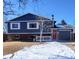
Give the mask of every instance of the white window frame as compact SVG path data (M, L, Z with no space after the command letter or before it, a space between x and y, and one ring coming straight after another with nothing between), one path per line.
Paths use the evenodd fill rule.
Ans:
M38 22L27 22L27 29L39 29L39 23ZM30 28L30 24L35 24L36 23L36 28Z
M47 42L52 41L51 38L51 36L42 36L42 40L41 41L43 41ZM37 42L41 42L39 41L41 40L37 38L40 38L40 36L36 36L36 40ZM48 40L44 39L46 38L50 38Z
M20 23L10 23L10 29L14 30L19 29L20 29ZM12 28L13 24L18 24L18 28L13 28L13 26Z

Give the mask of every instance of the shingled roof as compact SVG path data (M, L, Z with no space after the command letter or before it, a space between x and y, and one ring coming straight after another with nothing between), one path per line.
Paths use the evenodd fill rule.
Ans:
M9 21L20 21L33 20L42 20L40 19L46 20L50 20L50 19L40 16L34 14L28 13L27 14L20 16Z

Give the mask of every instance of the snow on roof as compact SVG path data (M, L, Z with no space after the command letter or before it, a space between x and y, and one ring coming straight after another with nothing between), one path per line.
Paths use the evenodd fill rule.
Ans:
M75 59L74 52L75 51L73 51L69 48L57 42L49 42L49 43L38 45L31 46L30 48L26 47L25 48L14 53L14 55L12 59ZM6 54L4 57L6 59L10 59L11 55L10 57L11 53L10 55L7 56Z
M62 28L74 28L74 26L70 25L62 25L58 24L57 27Z

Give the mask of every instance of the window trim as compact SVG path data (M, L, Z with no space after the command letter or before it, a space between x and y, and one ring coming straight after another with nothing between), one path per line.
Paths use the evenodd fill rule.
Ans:
M39 23L37 22L27 22L27 29L39 29ZM30 24L36 24L36 28L30 28Z
M10 29L14 30L19 29L20 29L20 23L10 23ZM13 28L13 26L12 28L13 24L18 24L18 28Z

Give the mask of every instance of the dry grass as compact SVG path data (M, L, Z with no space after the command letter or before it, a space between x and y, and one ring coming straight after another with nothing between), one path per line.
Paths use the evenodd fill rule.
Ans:
M67 46L71 48L71 49L75 51L75 43L71 44L72 43L68 44L64 44Z
M8 53L13 53L21 49L26 46L29 47L29 46L41 44L42 43L34 42L4 42L3 45L3 55L10 54Z
M3 54L5 55L11 53L13 53L21 49L26 46L28 47L34 45L42 44L43 43L35 42L4 42L3 45ZM64 43L63 44L68 46L69 47L73 50L75 51L75 47L74 49L75 45L76 44L67 43L69 44Z

